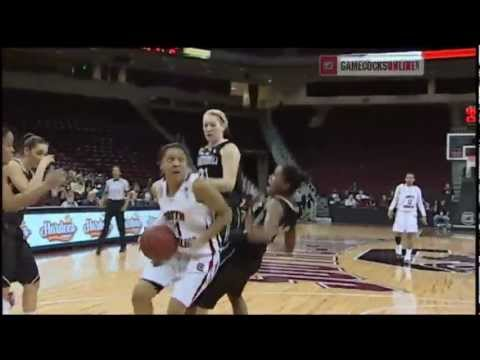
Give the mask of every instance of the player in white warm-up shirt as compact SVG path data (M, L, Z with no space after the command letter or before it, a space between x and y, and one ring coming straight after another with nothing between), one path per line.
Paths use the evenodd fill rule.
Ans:
M395 234L396 247L395 251L398 258L402 258L402 247L401 242L402 238L402 234L406 233L406 254L403 259L405 264L410 264L412 260L413 236L418 233L418 227L417 214L419 209L422 216L422 222L427 226L426 213L423 202L422 193L419 187L414 185L415 177L413 173L406 173L405 184L401 184L396 187L394 198L388 209L388 215L391 220L393 218L394 210L396 210L393 231Z

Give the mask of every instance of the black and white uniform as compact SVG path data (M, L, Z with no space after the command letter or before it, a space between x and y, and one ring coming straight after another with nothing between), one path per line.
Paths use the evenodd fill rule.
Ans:
M240 205L242 200L241 177L241 160L239 166L239 167L234 188L232 192L222 194L232 210L232 221L221 234L221 264L233 254L233 248L229 243L228 237L231 230L241 227L241 219L242 215ZM201 148L198 153L197 162L198 173L204 178L223 178L223 172L221 150L224 146L232 142L228 140L211 148L207 147Z
M392 211L396 208L395 220L392 231L398 233L418 233L418 221L417 214L419 209L422 216L426 218L426 211L423 202L422 193L419 187L414 185L408 186L405 184L399 184L396 188L394 197L388 209Z
M18 282L23 285L36 283L40 278L38 268L31 249L24 237L21 227L24 217L24 211L10 213L2 211L2 288L9 287L11 283ZM15 159L21 165L22 171L29 181L33 178L34 172L26 170L20 161ZM12 184L10 179L6 179L14 194L18 194L21 192Z
M165 224L171 228L179 242L177 251L172 258L156 266L151 262L145 268L142 275L143 279L155 285L159 291L165 287L173 287L172 296L188 308L208 285L214 277L219 266L220 254L220 240L218 236L212 239L202 247L194 250L190 249L195 242L197 237L213 224L214 215L208 207L196 200L193 190L193 183L199 178L199 174L190 174L172 197L167 196L167 185L165 179L158 181L159 195L160 216L153 226Z
M126 195L129 190L129 184L127 180L122 178L116 179L111 179L107 180L104 191L107 195L107 202L103 229L98 241L98 247L102 246L108 233L108 231L112 218L115 217L119 232L121 247L125 248L126 244L125 231L125 220L122 208L125 204L126 199Z
M252 275L258 271L261 265L263 257L266 251L268 244L254 244L248 242L243 223L242 228L233 236L241 236L241 241L235 241L235 251L231 257L221 266L215 278L199 298L195 301L194 305L207 309L213 309L218 301L226 294L236 297L241 295L245 286ZM292 228L294 228L299 217L299 209L292 200L278 195L273 198L280 202L283 209L283 215L280 221L278 233L271 240L272 243L278 234L286 232ZM266 201L261 201L253 205L252 210L254 218L255 225L263 225L267 216Z

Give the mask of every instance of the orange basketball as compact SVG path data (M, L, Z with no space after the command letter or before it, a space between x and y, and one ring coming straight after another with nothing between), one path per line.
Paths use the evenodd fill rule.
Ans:
M167 260L173 256L177 250L177 240L169 227L165 225L158 225L146 229L141 237L139 242L140 248L144 255L150 259L157 261L162 261Z

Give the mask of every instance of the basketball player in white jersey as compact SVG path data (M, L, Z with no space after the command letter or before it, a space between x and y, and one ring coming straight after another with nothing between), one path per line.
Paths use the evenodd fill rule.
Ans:
M406 173L405 183L397 186L395 192L394 197L388 209L388 216L391 220L394 215L394 210L396 210L393 231L395 235L395 239L396 245L395 252L398 259L402 259L402 235L406 233L406 253L403 261L405 265L410 265L412 261L413 237L417 235L418 229L417 213L419 209L422 216L422 224L427 225L426 213L423 202L422 193L419 187L414 185L415 177L413 173Z
M208 285L213 278L219 266L220 254L220 244L218 235L231 221L232 214L231 210L218 190L200 178L198 174L188 172L188 152L181 144L173 143L163 147L159 154L159 164L164 177L156 186L156 194L160 208L160 216L154 225L165 224L170 227L178 241L178 249L171 259L161 262L154 261L146 266L140 279L133 291L132 301L135 314L153 314L152 300L164 287L172 287L172 293L167 314L184 314L186 310Z

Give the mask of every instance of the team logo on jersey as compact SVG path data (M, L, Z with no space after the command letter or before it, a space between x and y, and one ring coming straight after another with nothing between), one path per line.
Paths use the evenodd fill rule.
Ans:
M64 219L57 222L52 222L48 220L44 221L39 231L41 237L49 240L47 241L58 241L67 242L71 240L74 236L77 230L77 226L73 222L72 218L67 215Z
M22 221L22 224L20 225L21 231L22 229L23 236L25 240L29 240L28 239L32 232L27 226L25 222L26 221Z
M473 256L454 254L447 250L427 249L412 249L413 262L410 267L413 269L429 271L451 272L460 273L472 273L475 269L475 262ZM395 251L392 249L371 249L364 253L357 259L390 265L400 266L402 265L396 258Z
M198 263L197 265L197 269L199 272L203 272L205 267L206 266L202 263Z
M83 230L84 234L89 235L91 239L92 238L97 238L100 236L104 226L104 219L93 219L87 218L84 223L83 226ZM113 226L111 223L108 230L107 236L112 232Z
M141 220L137 214L134 214L133 216L125 218L125 233L127 236L130 235L138 235L140 234L142 230L143 224Z
M257 273L250 278L251 281L266 282L281 282L294 284L301 281L313 282L317 285L323 288L335 288L382 292L391 291L393 289L370 283L358 277L346 273L339 265L337 261L336 250L331 250L320 247L313 243L307 244L307 249L300 251L295 251L290 255L286 253L266 253L262 261L261 267Z

